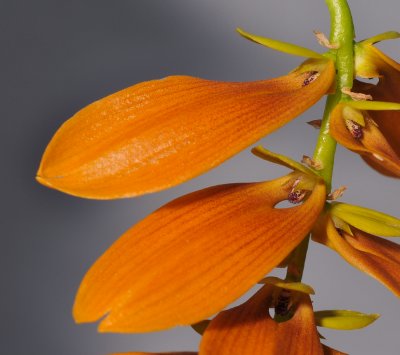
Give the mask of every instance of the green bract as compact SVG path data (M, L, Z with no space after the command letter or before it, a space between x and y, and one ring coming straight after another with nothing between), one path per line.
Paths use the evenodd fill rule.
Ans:
M400 236L400 219L380 212L363 207L342 203L335 202L331 204L331 214L341 219L350 225L367 233L388 237L396 237Z
M381 111L390 110L388 111L395 110L400 110L400 103L389 102L377 101L348 101L350 102L346 102L346 105L356 109L364 110Z
M268 150L261 146L257 146L251 150L253 154L263 159L271 162L276 164L284 166L295 171L299 171L308 175L315 175L314 171L300 163L285 156Z
M267 284L271 284L278 287L303 293L310 294L315 294L315 293L314 289L310 286L301 282L289 282L281 279L277 277L266 277L260 281L260 283Z
M360 312L348 310L326 310L314 312L315 319L317 326L334 329L341 330L353 330L363 328L369 325L379 318L380 314L365 314Z
M289 54L302 57L319 59L324 58L322 55L309 49L300 46L285 42L265 37L263 37L246 32L240 28L236 28L238 33L245 38L254 42L275 50Z

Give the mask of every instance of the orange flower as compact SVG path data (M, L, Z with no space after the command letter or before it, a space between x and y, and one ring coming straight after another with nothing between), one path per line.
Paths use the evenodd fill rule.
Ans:
M378 104L374 109L374 102L367 103L371 109L349 111L347 104L340 104L332 113L330 133L338 142L351 150L361 154L362 158L374 169L387 176L400 177L400 110L393 105L392 110L382 104L381 111ZM379 77L377 85L355 81L354 90L372 96L373 100L400 103L400 64L394 61L372 45L376 41L372 40L361 41L356 47L356 75L365 78ZM398 34L394 32L395 36L386 38L396 38ZM342 111L347 109L347 112Z
M325 184L307 168L298 164L300 169L288 175L272 181L257 183L230 184L212 187L192 193L172 201L150 215L123 235L106 252L90 269L83 280L77 295L73 313L77 322L91 322L101 319L99 331L130 332L146 332L195 323L216 313L242 295L285 258L302 240L310 230L325 203ZM279 202L288 199L295 203L303 201L301 205L290 208L274 208ZM289 160L263 150L263 154L271 154L271 159L288 166L292 165Z
M128 197L158 191L181 183L211 169L269 133L277 129L303 112L320 99L329 90L334 78L334 64L328 59L310 59L288 75L275 79L244 83L219 82L183 76L174 76L135 85L98 101L84 108L61 126L46 149L37 174L37 180L45 185L73 195L90 198L105 199Z
M269 355L305 355L344 354L321 344L317 330L310 298L307 294L280 289L267 284L245 303L237 307L222 312L213 319L205 332L200 345L200 355L210 355L214 354L223 355L264 354ZM269 311L270 307L275 307L275 312L293 312L293 316L288 320L279 323L270 316Z
M387 138L393 135L387 135L387 132L397 132L398 123L394 124L393 120L384 121L384 126L381 121L385 116L397 119L396 114L400 120L400 114L396 111L384 111L360 110L352 106L363 105L367 106L375 103L339 103L331 113L330 130L331 135L341 144L347 148L361 155L366 162L373 168L386 175L396 177L400 177L400 151L396 147L400 148L400 141L397 139L393 141ZM379 123L375 120L379 117Z
M349 263L361 271L373 277L382 283L396 295L400 297L400 245L378 237L360 229L369 229L367 224L363 222L362 218L373 220L374 216L368 215L370 210L354 206L347 205L348 209L364 210L367 214L363 217L359 217L361 223L357 224L357 228L341 218L348 218L340 214L340 219L333 213L328 212L321 216L314 228L312 236L313 240L323 244L331 248L337 252ZM390 228L398 231L400 225L398 220L397 227L393 224ZM385 234L384 228L377 228L381 230L381 234ZM394 233L390 232L387 236L393 236ZM393 221L395 217L390 217ZM375 220L373 226L376 227Z

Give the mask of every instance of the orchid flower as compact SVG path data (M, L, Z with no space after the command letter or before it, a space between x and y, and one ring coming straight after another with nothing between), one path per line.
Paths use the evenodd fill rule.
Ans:
M398 244L376 236L374 234L390 237L400 236L400 220L394 217L375 211L366 208L340 203L333 203L320 218L313 231L313 240L325 245L336 251L349 263L361 271L373 277L382 283L396 295L400 297L400 245Z
M213 186L179 197L158 209L127 231L99 258L85 275L77 293L73 310L76 323L99 322L98 331L123 333L157 331L181 325L190 326L203 335L198 355L246 355L255 354L278 355L345 355L321 343L317 326L344 330L359 329L373 323L379 315L346 310L313 311L311 299L314 289L302 281L310 233L313 240L333 249L352 265L381 282L400 297L400 246L381 237L400 236L400 220L376 211L333 201L343 194L344 187L331 191L336 141L360 154L367 163L383 174L400 177L400 124L400 65L372 46L379 40L400 37L397 32L389 32L355 44L352 17L346 0L325 0L332 15L332 34L329 40L320 31L315 31L319 43L329 50L322 54L288 43L238 30L239 34L255 43L308 59L288 74L279 78L249 82L220 82L184 76L174 76L138 84L101 99L82 109L60 127L45 150L36 179L47 186L75 196L97 199L115 199L147 194L175 186L210 170L260 139L291 121L327 94L328 98L322 121L312 121L320 130L313 157L303 156L301 163L258 146L251 151L260 158L289 168L292 172L275 180ZM227 307L258 283L265 285L247 301L236 308ZM266 275L276 267L287 267L285 280ZM377 85L354 81L355 76L380 77ZM165 355L198 354L189 352L170 352ZM145 355L151 353L133 352L124 355ZM279 203L287 201L290 207L283 207Z
M400 118L400 64L387 56L372 45L380 40L398 38L400 34L396 32L388 32L360 42L356 46L356 75L363 78L378 78L379 82L375 85L357 81L355 83L354 90L362 93L377 101L365 102L352 102L340 104L332 113L330 134L340 143L349 149L359 153L370 166L384 175L400 178L400 127L398 123Z
M311 302L309 295L299 292L295 292L282 289L267 284L245 303L237 307L221 312L211 321L204 334L200 346L200 355L209 355L213 354L228 355L257 354L280 355L303 355L344 354L321 344L317 330ZM271 317L269 308L275 308L275 315L280 312L285 314L292 311L290 319L280 322Z

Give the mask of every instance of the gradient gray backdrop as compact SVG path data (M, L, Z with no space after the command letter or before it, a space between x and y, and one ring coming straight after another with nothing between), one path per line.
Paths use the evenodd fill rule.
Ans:
M77 287L86 270L109 245L130 226L167 201L177 196L212 184L269 179L285 174L286 170L263 162L246 151L209 173L171 190L134 199L111 201L93 201L76 198L45 188L35 182L34 177L42 153L48 141L62 122L88 103L137 82L174 74L184 74L219 80L245 81L283 75L299 63L300 59L277 53L240 38L233 29L238 25L254 33L277 38L320 50L312 34L313 28L329 32L329 18L323 0L116 0L112 1L98 0L4 0L0 2L1 75L2 162L2 203L0 353L10 355L97 355L114 351L195 349L199 338L191 329L183 328L152 334L127 335L97 334L95 324L75 325L71 317L71 309ZM321 330L330 345L353 354L376 354L395 355L400 353L400 308L398 299L378 283L349 266L336 254L318 245L312 245L304 280L316 288L315 309L346 308L382 314L382 318L366 330L347 332ZM399 216L399 183L369 170L354 153L339 148L334 186L349 185L344 201L378 209ZM400 30L399 0L366 1L350 0L359 40L386 30ZM317 133L304 122L321 117L321 103L298 119L262 141L268 148L298 159L304 154L311 155ZM392 41L379 46L398 59L400 42Z

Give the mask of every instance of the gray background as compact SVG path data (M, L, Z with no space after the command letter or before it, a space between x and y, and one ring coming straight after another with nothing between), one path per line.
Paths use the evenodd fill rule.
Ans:
M40 186L33 180L41 154L52 135L61 123L85 105L101 97L138 82L173 74L184 74L222 80L245 81L283 75L299 63L300 59L277 53L241 39L234 30L238 25L254 33L278 38L319 50L312 34L313 28L329 32L329 18L323 0L113 0L58 1L54 0L1 0L0 5L1 67L2 71L1 88L2 149L1 200L2 204L0 322L0 354L84 355L105 354L112 351L195 349L199 338L192 330L185 328L151 334L127 335L97 334L95 324L75 326L71 317L71 308L76 290L85 271L108 246L130 226L167 201L177 196L212 184L269 179L286 173L285 169L266 164L246 151L213 171L174 189L134 199L111 201L93 201L75 198ZM400 310L398 300L380 284L349 266L334 253L318 245L312 245L304 280L316 289L315 308L349 308L361 311L381 313L382 317L373 326L361 331L345 332L322 330L329 345L354 354L398 354L400 346L399 328ZM398 182L381 176L367 168L356 155L339 147L334 186L349 185L344 201L378 209L399 216L398 202L399 196ZM320 103L297 120L262 141L270 149L300 159L303 153L311 155L317 133L304 122L321 117L322 107ZM351 0L358 37L363 38L388 30L400 29L398 0L371 1ZM399 41L380 45L390 54L399 58Z

